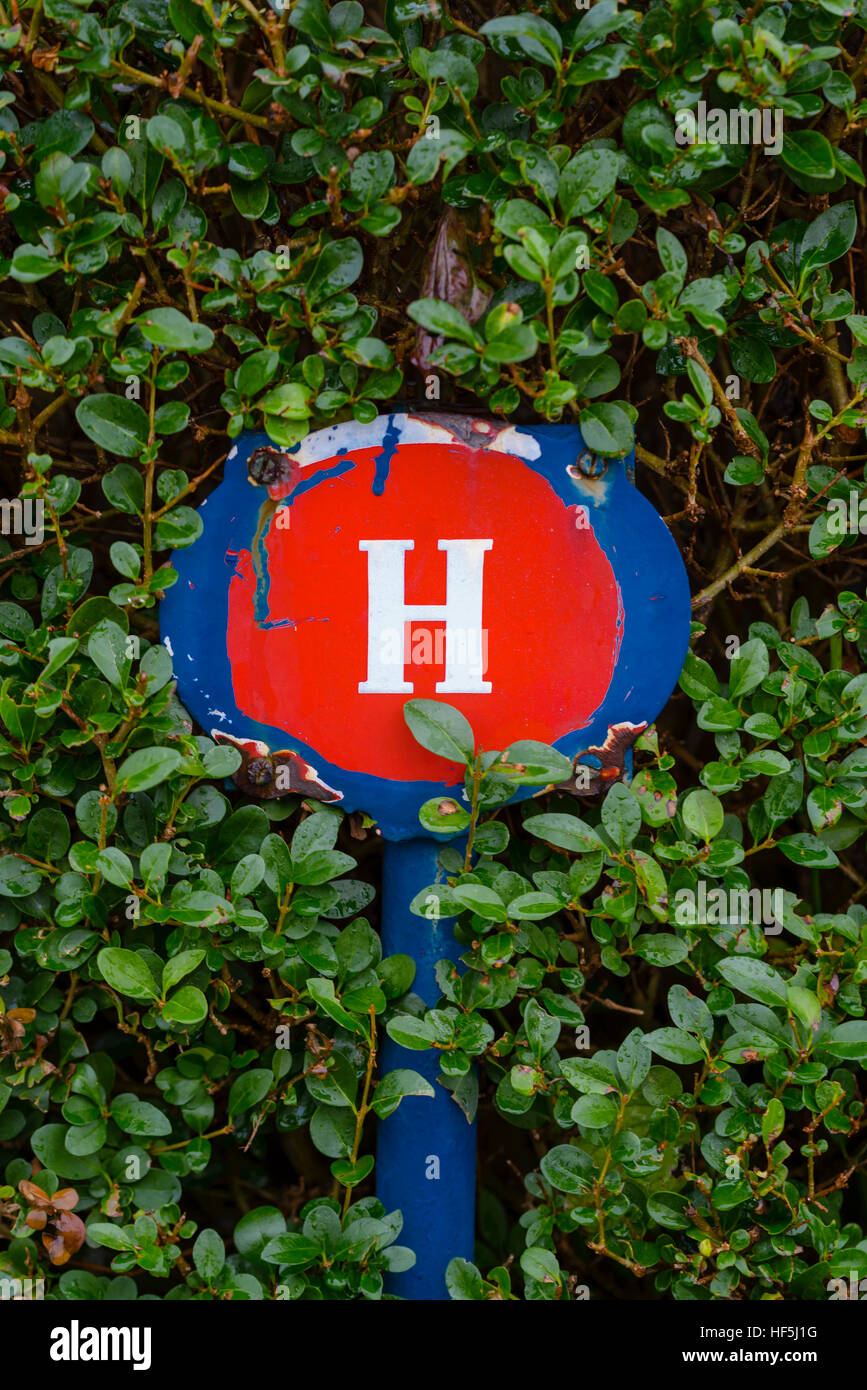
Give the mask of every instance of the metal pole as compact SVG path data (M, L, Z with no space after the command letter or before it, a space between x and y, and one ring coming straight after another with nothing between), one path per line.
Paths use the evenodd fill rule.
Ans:
M435 1098L406 1096L393 1114L379 1124L377 1146L377 1195L389 1211L400 1209L404 1215L400 1242L415 1250L418 1260L411 1270L388 1277L387 1291L409 1300L446 1300L445 1270L451 1258L473 1259L476 1126L468 1120L449 1092L437 1082L439 1055L437 1051L413 1051L400 1046L385 1036L381 1053L381 1075L396 1068L409 1068L423 1075L435 1088ZM438 960L457 955L451 919L428 920L409 913L409 903L422 888L436 881L438 843L422 838L384 843L382 939L383 955L408 954L417 962L413 990L432 1008L441 994L433 973Z

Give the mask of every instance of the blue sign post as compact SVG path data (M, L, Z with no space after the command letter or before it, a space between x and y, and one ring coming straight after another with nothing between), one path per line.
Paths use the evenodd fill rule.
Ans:
M444 793L462 796L462 768L435 757L413 741L402 715L406 701L420 697L444 700L465 714L484 749L505 749L521 738L537 739L593 766L626 730L633 735L656 718L678 678L689 639L689 591L684 567L665 524L631 482L632 460L593 457L574 426L516 427L458 416L393 414L364 425L349 422L316 432L286 453L262 435L245 437L230 450L223 482L202 506L203 536L172 559L180 579L162 605L162 625L184 703L207 731L258 744L288 770L284 788L374 816L386 842L383 870L383 954L407 953L416 961L415 992L432 1008L439 998L434 965L458 951L448 923L413 916L408 903L436 877L437 843L421 829L417 813L424 801ZM435 1083L436 1099L409 1096L379 1128L377 1190L387 1207L404 1213L403 1241L418 1252L416 1267L393 1278L393 1291L414 1299L446 1299L445 1266L454 1255L472 1259L475 1170L475 1131L447 1089L437 1084L438 1054L407 1051L386 1038L380 1055L383 1069L410 1065Z
M407 1066L417 1071L434 1086L434 1099L408 1095L393 1114L379 1124L377 1145L377 1194L388 1210L401 1209L405 1220L401 1239L418 1253L415 1267L390 1277L390 1291L410 1300L446 1299L445 1272L451 1258L473 1259L476 1171L476 1128L447 1090L438 1084L439 1054L435 1050L409 1052L384 1034L381 1057L383 1072ZM384 955L410 954L417 964L413 990L431 1008L441 998L434 971L439 960L456 958L462 949L455 941L449 919L412 915L408 905L421 889L436 882L439 846L427 838L385 842L383 864L382 938Z

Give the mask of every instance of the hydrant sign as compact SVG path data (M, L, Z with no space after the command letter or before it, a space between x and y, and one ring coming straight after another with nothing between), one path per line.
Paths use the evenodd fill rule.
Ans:
M163 633L172 652L181 698L207 731L240 742L261 795L295 791L372 814L389 840L419 835L418 809L424 801L461 782L462 770L419 747L404 722L403 705L412 698L440 699L464 712L482 749L504 749L519 739L539 739L572 757L605 741L613 725L650 723L676 683L689 637L689 594L682 562L664 523L628 479L629 460L599 460L587 451L576 427L515 427L462 417L394 414L365 425L349 422L312 434L290 454L275 448L265 436L247 436L229 451L224 480L202 507L203 534L193 546L172 557L180 578L162 606Z
M383 956L410 955L416 964L412 990L431 1008L440 997L436 963L461 952L448 921L414 916L408 904L437 874L438 847L419 825L421 804L461 783L464 770L417 745L404 721L404 703L413 698L441 699L468 717L480 748L500 751L525 738L549 743L574 760L585 752L599 763L653 719L677 680L689 638L689 593L682 562L662 520L629 481L629 461L594 458L575 427L516 428L464 417L393 414L366 425L347 423L309 435L293 453L279 451L263 436L246 437L230 450L223 482L202 506L203 533L193 546L172 556L180 578L162 605L163 629L184 703L212 736L237 742L244 758L236 778L254 797L293 792L373 815L385 838L381 925ZM414 1267L389 1276L389 1292L413 1299L445 1299L448 1261L474 1256L475 1126L445 1087L434 1083L434 1096L409 1096L377 1129L377 1195L387 1211L400 1211L405 1241L419 1256ZM437 1084L440 1054L407 1050L385 1035L379 1056L382 1073L409 1066Z

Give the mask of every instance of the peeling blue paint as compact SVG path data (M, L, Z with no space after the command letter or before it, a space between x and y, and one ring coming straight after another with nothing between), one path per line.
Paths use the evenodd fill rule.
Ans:
M375 460L375 474L372 486L373 493L379 496L383 495L390 471L391 462L400 440L400 430L399 425L394 415L389 415L381 452Z
M309 478L303 480L297 484L290 495L281 504L291 506L298 497L318 486L323 482L340 477L351 471L356 465L351 459L344 463L336 465L330 469L319 469Z

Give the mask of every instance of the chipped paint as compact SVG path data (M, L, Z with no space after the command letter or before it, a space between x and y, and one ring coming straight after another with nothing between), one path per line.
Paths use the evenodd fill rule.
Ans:
M260 799L271 799L289 794L299 794L329 803L342 800L343 793L329 786L320 779L318 771L294 750L283 749L272 752L266 743L260 740L240 739L217 729L211 729L211 736L216 742L235 746L242 755L242 763L231 778L239 788Z
M389 421L383 441L383 448L376 458L374 479L372 485L372 490L375 495L379 496L383 495L390 471L391 463L401 438L400 428L395 422L395 417L391 415Z
M396 412L386 417L382 416L367 425L352 421L334 425L306 436L290 452L302 469L335 456L350 438L354 451L382 444L385 430L392 427L399 432L401 444L446 442L462 437L455 431L462 428L458 423L468 418L457 415ZM530 430L499 422L470 420L470 429L479 436L479 447L510 454L528 461L540 458L540 442ZM255 436L258 442L263 436Z

